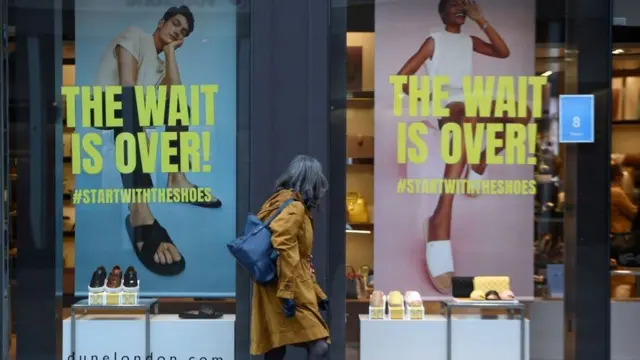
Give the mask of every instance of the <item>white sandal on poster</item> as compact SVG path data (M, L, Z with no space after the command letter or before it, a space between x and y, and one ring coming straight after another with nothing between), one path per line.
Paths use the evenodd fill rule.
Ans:
M451 292L452 284L452 279L454 271L454 265L451 244L451 240L428 240L429 228L429 218L424 223L424 238L426 242L425 252L426 256L426 266L429 277L435 289L441 293L446 294Z

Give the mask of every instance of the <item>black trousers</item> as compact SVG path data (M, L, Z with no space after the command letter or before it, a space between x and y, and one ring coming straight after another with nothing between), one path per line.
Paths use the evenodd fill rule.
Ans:
M116 96L116 100L121 101L122 105L121 110L116 111L115 116L123 119L123 127L99 128L102 130L112 130L113 134L114 144L116 138L123 133L129 133L137 137L137 134L144 133L144 129L140 124L135 94L133 87L123 87L122 94ZM136 152L135 157L136 165L133 171L128 174L121 174L123 188L130 189L142 189L154 187L150 174L143 172L141 156L139 145L136 143ZM169 142L170 147L177 149L177 153L169 157L170 164L175 165L179 165L180 161L180 132L190 131L188 126L166 126L165 128L165 132L174 132L178 133L177 139ZM169 105L167 101L166 106L164 124L168 123L168 109ZM106 106L103 105L103 122L106 118ZM128 150L125 148L124 158L128 158ZM103 103L105 98L103 93Z

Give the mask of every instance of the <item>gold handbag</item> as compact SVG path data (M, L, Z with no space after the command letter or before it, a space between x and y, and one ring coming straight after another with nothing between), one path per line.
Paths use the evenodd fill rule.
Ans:
M506 276L478 276L473 279L474 290L481 291L483 294L491 290L493 290L499 293L505 291L510 290L510 278Z
M366 203L363 197L359 194L355 192L351 192L347 194L346 202L348 215L348 222L354 224L360 224L369 222L369 220Z

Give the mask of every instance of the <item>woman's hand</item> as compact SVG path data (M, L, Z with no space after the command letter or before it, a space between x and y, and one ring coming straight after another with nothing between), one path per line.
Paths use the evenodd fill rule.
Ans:
M464 9L466 13L467 16L472 20L476 22L483 22L485 21L483 16L482 15L481 10L479 6L476 2L475 0L461 0L460 3Z
M329 299L327 298L323 299L319 299L318 303L319 309L324 311L328 311L330 310L330 306Z
M283 304L283 312L285 316L285 317L290 318L295 316L296 310L296 304L294 300L292 299L284 299Z

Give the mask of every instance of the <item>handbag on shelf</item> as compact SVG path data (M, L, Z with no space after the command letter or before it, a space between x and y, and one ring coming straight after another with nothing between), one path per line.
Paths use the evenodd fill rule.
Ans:
M357 275L354 267L350 265L346 265L346 299L358 299L358 284Z
M454 276L452 279L452 294L454 298L470 298L473 291L474 290L473 277L458 277Z
M635 240L632 232L628 232L626 233L611 233L611 245L614 251L617 255L621 255L622 253L629 252L635 248Z
M347 193L346 202L348 215L348 219L349 223L355 224L359 224L368 223L369 219L367 207L366 202L362 196L358 193L354 192Z
M473 279L473 284L474 290L478 290L484 293L493 290L499 293L510 289L510 278L507 276L478 276Z

